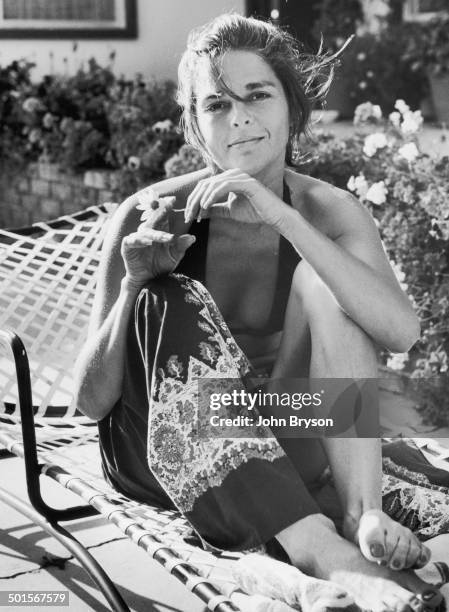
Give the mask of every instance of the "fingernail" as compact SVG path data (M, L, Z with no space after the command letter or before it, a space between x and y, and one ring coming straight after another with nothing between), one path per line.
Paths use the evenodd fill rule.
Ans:
M371 544L370 550L371 554L375 557L381 557L385 555L385 550L382 544L377 543L372 545Z
M401 567L401 562L397 561L393 561L392 563L392 567L396 568L397 569Z

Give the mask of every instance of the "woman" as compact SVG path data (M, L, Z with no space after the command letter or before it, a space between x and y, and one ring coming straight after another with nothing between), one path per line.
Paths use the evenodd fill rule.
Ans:
M307 128L311 103L306 92L325 61L300 55L294 39L273 25L235 15L223 15L192 35L179 68L179 95L187 138L201 150L209 166L204 170L158 183L126 200L115 215L105 241L88 342L78 360L78 407L99 422L101 449L106 477L120 490L143 501L181 509L207 545L238 550L264 545L270 552L320 578L333 580L352 591L359 606L375 610L429 610L439 606L442 596L408 569L426 565L430 552L409 529L390 519L381 509L381 453L379 439L309 439L281 441L264 437L250 440L194 439L195 380L205 377L246 379L257 373L279 378L377 378L375 342L395 352L407 351L419 337L419 322L390 267L371 216L350 194L287 168L293 162L300 134ZM329 462L335 487L322 478Z

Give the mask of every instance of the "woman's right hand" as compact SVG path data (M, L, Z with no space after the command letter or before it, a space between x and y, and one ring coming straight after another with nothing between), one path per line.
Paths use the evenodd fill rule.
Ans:
M130 283L140 286L144 285L147 281L158 276L172 272L177 266L183 257L188 247L195 243L195 237L188 234L177 236L169 232L168 218L173 206L174 197L159 199L152 203L150 210L143 215L144 221L138 226L137 230L124 238L121 245L121 254L124 261L126 273L125 277Z

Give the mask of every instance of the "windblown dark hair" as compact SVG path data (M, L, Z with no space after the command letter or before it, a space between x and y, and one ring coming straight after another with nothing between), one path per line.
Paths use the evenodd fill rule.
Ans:
M333 55L323 52L321 44L317 54L305 52L302 45L288 32L272 23L231 13L221 15L202 27L192 30L189 35L186 50L181 59L178 70L178 89L177 100L182 108L181 122L187 142L200 150L206 162L213 165L198 126L196 112L195 82L198 62L205 57L209 59L213 76L224 92L236 99L241 99L227 86L222 77L221 60L225 52L233 50L244 50L256 52L272 69L282 84L288 102L290 125L290 132L285 161L290 165L295 165L300 157L299 143L301 134L310 135L310 121L311 111L315 104L325 99L333 78L335 66L339 62L338 57L346 45Z

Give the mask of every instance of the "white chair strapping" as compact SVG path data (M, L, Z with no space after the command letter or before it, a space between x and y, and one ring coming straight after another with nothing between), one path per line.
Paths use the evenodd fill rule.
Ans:
M38 414L43 415L49 405L70 406L72 395L72 367L87 334L88 321L96 283L96 272L99 261L101 245L110 219L118 205L108 204L101 207L93 207L72 216L67 215L49 223L37 223L32 226L32 233L24 234L0 229L0 327L13 329L22 339L27 349L30 364L34 402L38 407ZM11 364L0 357L0 375L1 403L8 402L15 403L17 395Z

